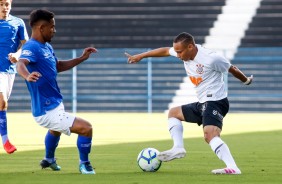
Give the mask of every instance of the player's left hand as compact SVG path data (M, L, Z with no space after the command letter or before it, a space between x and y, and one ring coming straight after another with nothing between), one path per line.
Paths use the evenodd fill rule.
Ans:
M247 77L247 81L243 83L246 85L250 85L252 83L253 79L253 75L249 76L251 77Z
M96 48L92 47L87 47L89 48L85 48L81 56L82 59L85 60L89 58L90 54L98 52L98 50Z
M16 53L10 53L9 52L8 57L11 62L12 63L16 63L18 61L18 57L17 57Z
M140 57L141 55L140 54L134 55L130 55L129 53L125 52L124 54L126 55L128 59L127 62L130 64L138 63L141 59L142 61L142 57Z

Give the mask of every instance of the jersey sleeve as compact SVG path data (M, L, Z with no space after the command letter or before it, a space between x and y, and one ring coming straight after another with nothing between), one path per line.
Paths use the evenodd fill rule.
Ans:
M231 64L226 58L222 57L224 56L216 55L213 60L212 63L212 65L215 71L218 71L224 73L224 72L228 72L228 71L231 66Z
M37 52L35 48L31 45L27 43L23 45L22 51L20 57L20 59L26 59L30 62L37 62L36 59Z
M175 51L173 47L172 46L169 50L169 54L172 56L177 57L177 53Z
M21 19L19 19L20 23L18 35L20 40L26 40L27 41L29 39L25 24L23 20Z

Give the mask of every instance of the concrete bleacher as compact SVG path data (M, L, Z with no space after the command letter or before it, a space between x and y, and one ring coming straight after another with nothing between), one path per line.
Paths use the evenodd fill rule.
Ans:
M238 67L247 75L254 74L254 83L250 86L246 86L238 82L238 80L232 77L229 77L228 85L229 89L229 99L231 103L231 111L242 112L258 111L265 112L282 112L282 72L282 48L277 48L271 47L267 48L263 47L256 47L254 48L239 48L238 52L233 62Z
M281 36L282 28L282 23L281 19L282 15L282 1L280 0L262 0L259 9L257 10L257 14L254 18L245 34L245 37L242 39L240 47L281 47L282 45L282 34Z
M96 59L96 61L88 62L78 67L78 74L77 78L78 90L77 96L78 102L78 109L82 111L98 111L109 112L113 111L136 112L147 112L148 86L147 82L148 78L147 65L146 59L140 63L132 65L126 64L126 59L123 61L116 61L110 62L100 61L104 59ZM171 99L174 93L176 86L182 78L184 76L176 70L171 70L170 66L173 61L165 60L167 61L159 61L155 60L153 64L153 68L157 65L161 65L162 74L155 70L152 71L152 96L153 112L163 111L163 110ZM164 74L169 72L174 73L173 77L166 75L166 78Z
M192 0L171 2L170 0L156 0L148 1L142 0L135 2L128 0L117 1L107 0L92 1L88 0L79 1L35 0L31 1L27 0L23 0L13 2L12 14L22 17L27 24L28 22L28 15L33 9L44 8L54 12L56 15L56 26L57 32L54 40L52 42L55 49L66 49L83 48L87 46L94 46L98 48L152 48L171 45L173 37L183 31L187 31L194 35L199 44L204 42L204 37L208 35L209 29L213 24L221 10L221 6L225 4L223 0Z
M282 7L282 1L278 0L263 0L260 7L257 11L257 13L249 27L244 38L242 39L241 44L232 62L233 64L237 66L247 75L254 74L254 83L250 86L245 86L241 84L235 79L233 77L229 77L228 85L229 87L229 97L231 104L230 111L250 112L254 111L267 112L282 112L282 41L281 33L282 25L279 16L281 17Z
M58 49L80 49L89 46L94 46L100 50L101 56L99 54L86 62L77 67L77 111L100 111L111 112L115 111L130 112L146 112L148 107L147 100L147 62L143 61L136 65L126 65L126 58L123 54L126 49L121 48L140 48L144 49L165 46L171 46L173 38L181 32L186 31L194 35L197 43L201 44L215 20L225 2L221 0L192 0L172 2L168 0L155 0L149 1L141 0L137 2L126 0L117 1L111 0L98 0L94 1L86 0L77 1L73 0L64 1L46 0L22 0L13 2L12 14L23 18L28 28L28 14L34 9L43 8L48 9L56 14L56 26L57 32L52 42L55 52L60 59L72 58L72 54L67 54ZM152 58L152 112L163 112L167 107L185 74L182 62L174 58ZM9 106L9 111L30 111L30 106L29 96L25 84L21 78L17 75ZM58 75L59 85L64 96L66 109L71 111L72 101L72 71L68 71ZM107 48L121 49L117 52L112 52Z

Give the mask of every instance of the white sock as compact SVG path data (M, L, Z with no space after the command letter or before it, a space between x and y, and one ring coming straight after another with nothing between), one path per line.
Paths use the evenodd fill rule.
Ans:
M179 119L175 118L174 119L173 117L168 119L168 128L170 133L173 140L174 146L172 147L183 148L184 148L183 139L183 127L182 123Z
M226 164L227 168L231 168L236 169L238 168L235 162L227 145L222 141L220 137L215 137L210 141L209 145L210 143L211 148L215 153L218 157L220 159Z

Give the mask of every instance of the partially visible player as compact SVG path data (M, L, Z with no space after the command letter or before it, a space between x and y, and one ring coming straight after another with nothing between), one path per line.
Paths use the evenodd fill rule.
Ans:
M18 72L25 80L31 96L31 101L32 113L36 122L40 125L48 129L45 139L45 158L40 163L41 167L45 168L49 167L53 170L57 171L62 168L56 164L55 151L58 145L60 139L61 133L68 135L72 133L78 134L77 145L80 159L79 170L82 174L96 174L88 158L91 150L92 140L92 127L90 123L82 118L76 117L64 110L63 97L58 86L56 78L58 72L62 72L70 69L88 59L91 54L98 51L93 47L85 48L81 56L77 58L63 61L56 58L53 48L49 43L56 32L54 14L47 10L38 9L31 12L30 17L30 25L32 29L31 39L23 46L23 50L17 65Z
M237 166L233 158L227 145L220 137L223 124L223 120L229 109L229 105L223 79L224 73L228 72L240 80L243 84L247 85L251 84L253 77L247 77L235 66L231 65L229 61L222 56L213 51L206 49L195 43L193 36L185 32L178 35L173 42L173 47L165 47L138 54L132 56L127 53L125 53L128 58L128 63L136 63L144 58L151 57L157 57L174 56L182 60L187 74L195 86L199 102L189 104L181 106L175 107L169 110L168 117L168 128L174 143L172 149L159 153L158 158L162 161L169 161L175 159L184 157L186 154L183 141L183 126L181 121L196 123L199 125L203 125L204 138L216 155L226 164L226 168L212 170L212 173L217 174L241 174L240 170Z
M16 71L16 66L15 64L18 60L21 50L22 45L28 40L28 36L25 25L22 19L16 17L11 15L10 12L12 4L12 0L0 0L0 134L2 138L3 147L8 154L10 154L17 150L15 146L10 143L8 136L7 123L7 119L6 112L8 108L8 100L11 94L12 89L14 82Z

